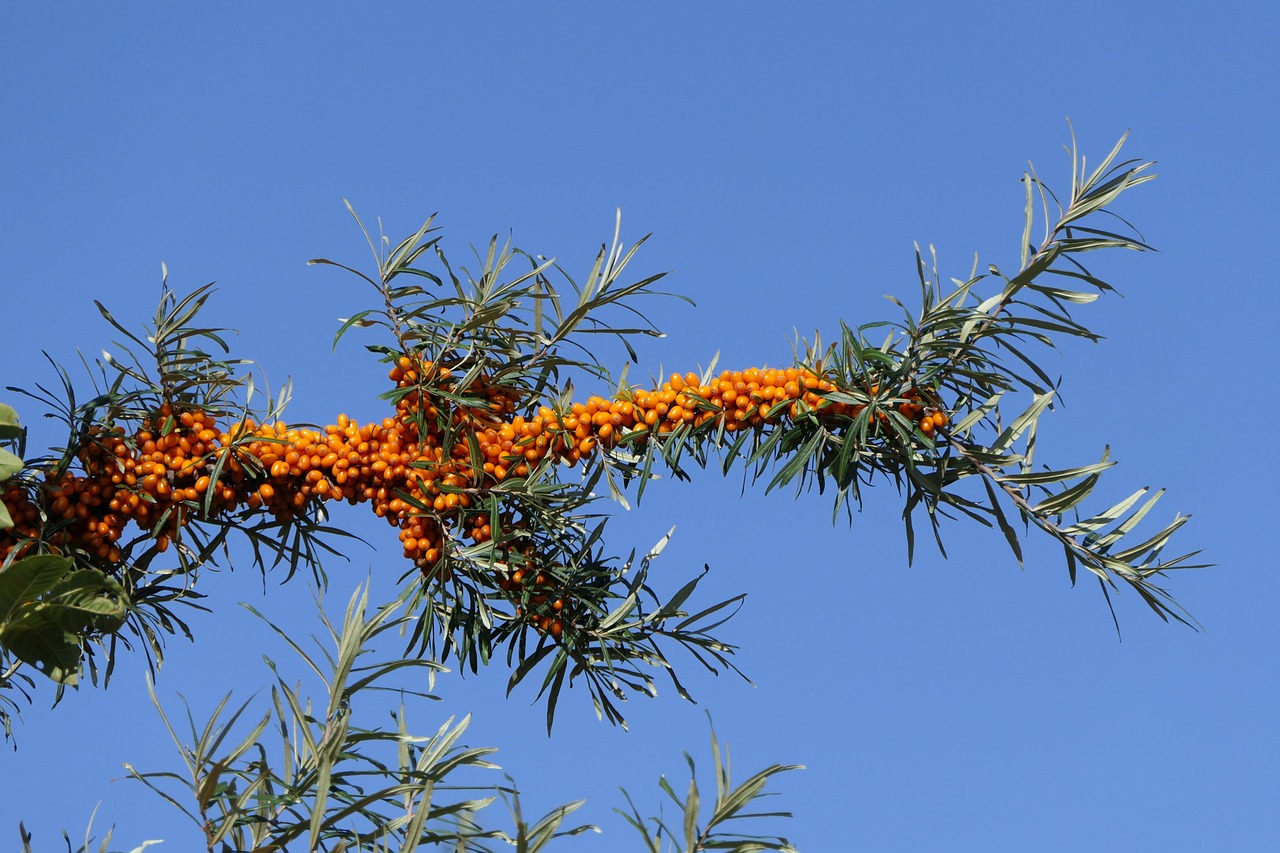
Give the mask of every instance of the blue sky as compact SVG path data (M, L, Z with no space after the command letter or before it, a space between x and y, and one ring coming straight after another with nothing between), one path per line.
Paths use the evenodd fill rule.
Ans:
M950 560L924 549L907 568L897 494L872 492L862 515L833 526L824 496L760 495L707 472L695 484L661 483L613 527L615 551L648 546L674 524L677 535L657 565L673 588L709 563L708 595L748 593L746 608L726 630L753 685L684 668L698 707L668 694L629 703L630 733L595 722L586 696L568 695L551 740L528 693L504 700L505 670L436 682L442 701L418 712L419 728L474 710L470 743L493 745L536 809L583 796L608 834L564 841L564 850L630 849L629 830L609 814L623 785L643 807L658 806L657 774L683 779L682 748L707 763L707 709L743 776L772 761L808 765L777 784L800 850L1267 849L1279 832L1275 596L1267 465L1277 302L1265 250L1274 238L1277 15L1264 4L888 4L259 4L41 8L8 4L0 13L0 265L2 386L53 379L40 351L69 366L113 339L91 300L140 324L154 309L162 260L179 289L220 282L208 319L241 330L233 346L276 380L294 378L293 420L329 422L337 410L379 419L380 367L353 341L331 352L335 319L367 306L370 296L334 272L304 266L316 255L364 263L363 242L340 201L399 236L436 210L454 258L498 232L583 274L621 207L625 237L654 233L636 263L697 303L655 299L648 314L668 335L641 348L644 369L786 362L793 336L894 315L884 295L913 296L913 242L936 245L944 274L965 278L974 259L1015 266L1021 225L1021 173L1030 158L1051 185L1065 185L1069 116L1085 151L1100 157L1126 128L1131 156L1157 160L1161 179L1136 191L1120 210L1160 252L1100 259L1098 268L1124 292L1079 314L1108 340L1047 357L1067 403L1042 424L1041 459L1067 465L1093 461L1107 443L1122 464L1103 481L1099 501L1148 485L1169 487L1162 510L1196 515L1181 539L1218 566L1168 580L1206 633L1163 624L1130 594L1118 597L1123 643L1095 586L1071 587L1052 549L1034 543L1022 573L997 534L955 523L947 530ZM61 826L78 833L97 802L121 847L164 837L163 850L195 849L195 831L122 774L122 761L152 770L176 766L133 659L108 690L82 689L50 713L46 694L24 716L18 751L0 756L0 837L11 838L21 818L48 850ZM195 619L196 645L174 642L158 690L186 695L199 715L228 688L250 692L267 681L260 655L286 656L234 603L245 599L289 624L310 626L304 585L262 587L252 570L204 579L215 612ZM369 574L388 585L402 570L390 530L355 511L335 516L371 541L329 567L335 603Z

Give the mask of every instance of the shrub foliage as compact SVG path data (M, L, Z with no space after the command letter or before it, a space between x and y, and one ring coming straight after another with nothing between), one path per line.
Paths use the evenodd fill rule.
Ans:
M276 850L305 835L309 849L404 849L447 841L467 850L506 840L527 851L593 827L562 828L574 802L529 825L509 785L442 803L434 796L448 772L486 765L486 751L456 746L466 723L448 723L428 739L409 735L402 707L396 732L356 728L349 718L352 693L453 657L473 670L505 657L512 685L536 678L550 729L564 686L582 683L601 717L625 725L617 702L630 690L653 695L659 675L687 696L671 661L678 648L713 672L732 668L733 647L714 636L742 598L697 604L699 575L668 598L653 590L647 576L664 543L621 560L609 555L602 497L628 507L659 474L692 481L695 470L744 468L757 486L827 493L837 514L861 506L867 486L886 481L901 495L909 556L922 525L943 549L941 518L966 518L999 530L1018 563L1031 530L1058 542L1072 583L1084 569L1105 592L1130 588L1162 619L1192 622L1158 582L1171 569L1193 567L1194 553L1165 554L1185 515L1153 531L1140 526L1162 495L1145 489L1085 510L1110 460L1053 468L1035 459L1037 427L1059 392L1037 359L1064 338L1098 338L1072 313L1114 289L1083 264L1088 251L1149 248L1110 208L1123 193L1154 178L1149 163L1119 158L1124 139L1094 168L1071 146L1070 192L1060 198L1027 171L1021 266L943 282L934 259L917 250L918 304L893 320L838 327L831 342L804 341L787 365L689 371L643 383L615 373L597 356L602 338L619 341L636 362L632 340L658 333L640 309L663 275L629 276L639 246L620 242L620 224L581 280L546 259L492 239L472 269L449 262L433 218L399 243L361 227L373 257L368 268L318 258L366 287L372 305L344 319L335 337L374 334L366 348L387 367L386 417L363 424L340 412L328 426L288 425L283 416L291 392L260 393L249 361L232 357L224 332L199 320L212 286L181 295L164 283L155 319L139 333L97 305L120 338L92 366L89 396L55 363L59 385L15 392L62 422L67 443L32 458L14 408L0 404L0 707L6 730L40 673L61 691L84 673L107 682L119 652L137 647L158 665L170 634L191 636L190 609L199 609L198 576L240 538L258 569L327 580L322 563L347 534L329 521L334 502L364 505L397 530L406 568L400 600L370 611L367 589L356 593L341 627L325 623L335 654L321 663L285 637L326 684L323 715L278 677L265 713L233 747L231 732L252 703L220 706L206 725L176 737L186 775L130 771L201 825L210 850ZM734 789L713 734L717 799L703 819L695 778L683 799L663 780L682 815L681 827L623 811L650 849L790 849L784 838L734 835L724 829L784 766L771 767ZM409 637L404 657L377 664L358 663L370 640L394 627ZM512 833L482 829L474 815L496 796L507 798L516 822ZM284 764L269 762L262 738L281 738Z

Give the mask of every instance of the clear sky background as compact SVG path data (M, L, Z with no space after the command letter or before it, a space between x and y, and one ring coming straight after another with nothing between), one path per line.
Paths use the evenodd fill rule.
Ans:
M335 319L371 304L352 279L304 263L319 255L365 265L368 252L340 199L398 238L436 210L454 259L497 232L584 275L621 206L625 238L654 234L637 259L637 272L672 271L666 285L696 301L652 300L647 312L668 336L641 349L642 371L705 365L717 351L726 367L787 362L792 336L895 315L884 295L914 296L913 241L937 246L944 275L967 277L974 258L1015 266L1021 226L1021 174L1029 158L1052 186L1066 187L1069 116L1086 151L1099 158L1130 127L1130 155L1157 160L1161 178L1122 202L1122 211L1161 252L1098 258L1098 270L1123 291L1079 313L1108 340L1045 357L1064 378L1065 406L1044 420L1040 459L1062 465L1091 463L1109 442L1121 465L1102 482L1097 507L1144 484L1170 488L1157 520L1194 513L1180 541L1218 566L1167 580L1206 632L1161 623L1133 594L1116 598L1122 642L1095 584L1070 587L1058 554L1036 542L1022 573L997 533L956 523L948 527L949 560L926 548L908 569L897 494L875 489L853 525L832 524L828 498L756 492L707 472L693 484L661 483L611 530L615 552L647 547L674 524L677 534L656 569L671 590L709 563L708 598L748 592L746 607L724 632L755 685L682 667L697 707L672 694L629 702L630 733L596 722L585 691L566 695L552 739L529 690L504 700L506 668L436 682L441 701L413 712L418 730L474 710L468 743L493 746L536 810L582 796L607 834L564 841L562 850L640 849L612 809L623 785L646 811L657 810L661 772L684 785L683 748L707 765L707 709L741 777L773 761L808 765L775 786L796 817L783 829L802 850L1267 850L1280 832L1272 476L1276 294L1268 252L1276 240L1277 13L1266 4L653 3L118 4L0 9L0 386L53 381L41 351L75 371L77 347L92 357L114 338L91 301L138 325L155 310L162 259L178 289L220 282L207 319L240 330L234 350L295 385L292 421L381 418L382 368L353 339L331 353ZM123 849L153 837L173 852L196 849L199 833L120 768L177 769L178 761L146 697L141 660L127 660L109 690L83 688L50 713L47 690L24 716L17 751L0 755L0 847L14 848L20 818L51 851L61 827L80 833L95 806ZM248 600L287 624L312 630L305 584L267 587L248 569L203 579L214 613L194 617L198 642L174 641L158 689L176 711L179 691L203 717L227 688L245 696L268 681L260 655L288 656L235 602ZM334 516L370 541L329 566L336 606L370 573L385 592L404 569L392 530L358 509ZM37 446L60 437L36 425Z

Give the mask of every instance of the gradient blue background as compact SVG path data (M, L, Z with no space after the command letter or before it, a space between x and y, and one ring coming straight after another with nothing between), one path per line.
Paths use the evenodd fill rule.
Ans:
M1054 186L1066 186L1069 115L1085 151L1098 158L1129 127L1131 156L1158 159L1161 178L1122 202L1122 211L1161 252L1098 258L1097 269L1124 291L1079 313L1109 340L1045 356L1068 404L1044 421L1039 459L1065 465L1092 462L1109 442L1121 464L1100 486L1097 507L1144 484L1169 487L1157 519L1196 514L1180 541L1219 566L1167 582L1207 632L1163 624L1131 594L1117 597L1122 643L1095 584L1070 588L1056 552L1033 539L1022 573L997 534L959 523L948 527L949 561L925 547L907 569L898 495L879 488L852 525L832 524L826 497L754 492L708 472L693 486L661 483L612 529L616 552L649 545L674 524L678 531L657 568L670 589L709 563L708 596L748 592L746 608L724 632L756 686L682 667L699 702L631 700L629 734L596 722L583 692L566 695L552 739L528 690L504 700L506 669L437 681L441 702L415 712L416 729L432 732L447 715L475 711L468 743L494 745L536 810L583 795L607 834L564 841L562 850L640 849L616 815L620 784L649 812L657 808L660 772L684 786L683 748L705 765L708 709L741 777L772 761L808 765L775 786L797 817L782 828L802 850L1269 850L1279 833L1273 492L1276 178L1277 13L1262 4L785 3L89 4L0 8L0 385L53 381L40 350L75 370L77 347L92 358L114 338L90 300L137 324L154 311L162 259L179 289L219 280L208 320L241 330L233 346L277 381L294 377L293 421L379 418L383 371L354 339L331 353L335 319L372 303L352 278L303 264L318 255L366 265L367 251L340 199L398 238L435 210L455 260L496 232L583 275L622 207L624 237L655 233L636 261L638 273L673 270L665 285L697 301L654 300L645 307L668 337L642 347L643 369L787 362L792 336L895 315L884 293L913 299L913 241L937 246L944 275L966 277L974 259L1016 265L1026 160ZM125 760L142 769L177 769L133 658L108 690L82 689L51 713L43 692L0 761L0 845L15 848L19 818L36 834L37 849L56 849L61 826L80 834L96 802L122 850L153 837L173 851L196 849L197 830L136 783L115 781ZM306 586L267 587L246 569L202 580L216 613L194 618L198 643L174 642L158 687L168 703L181 691L201 717L229 687L246 696L268 679L260 654L288 655L235 601L250 600L287 625L313 630ZM385 591L403 569L392 531L357 509L335 515L370 541L329 566L335 607L371 572ZM60 437L35 423L37 445Z

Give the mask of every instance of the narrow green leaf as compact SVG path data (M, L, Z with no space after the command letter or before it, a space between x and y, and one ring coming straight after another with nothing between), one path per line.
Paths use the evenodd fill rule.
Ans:
M1020 568L1025 568L1021 545L1017 533L1009 523L1004 512L1003 508L989 479L983 477L983 484L987 492L991 508L1000 529L1016 558Z
M1116 521L1138 500L1147 493L1148 488L1144 487L1113 506L1089 518L1071 525L1063 530L1064 535L1071 537L1083 534L1089 534Z
M683 824L687 852L697 850L698 834L698 819L700 807L700 796L691 759L690 762L691 775L687 797L684 805Z
M1049 497L1034 506L1033 511L1039 516L1059 516L1069 511L1080 504L1092 491L1096 486L1100 475L1094 474L1071 487Z
M1000 479L1002 483L1021 485L1044 485L1057 483L1083 476L1094 474L1114 466L1116 463L1108 460L1105 454L1102 461L1090 465L1067 469L1042 471L1019 474L1002 475Z
M1136 511L1112 531L1095 539L1090 547L1100 551L1104 551L1120 540L1139 524L1161 498L1166 490L1160 489L1153 495Z
M1031 239L1031 233L1035 219L1034 188L1032 176L1028 173L1024 172L1022 181L1025 187L1024 226L1021 242L1021 255L1020 268L1027 268L1029 254L1032 248Z
M1056 391L1049 391L1035 395L1032 404L1007 427L996 439L988 449L994 452L1000 453L1009 449L1025 431L1046 409L1056 396Z
M1156 534L1140 544L1112 554L1113 558L1129 562L1135 560L1148 551L1159 552L1175 532L1190 519L1190 516L1180 516L1168 526Z

